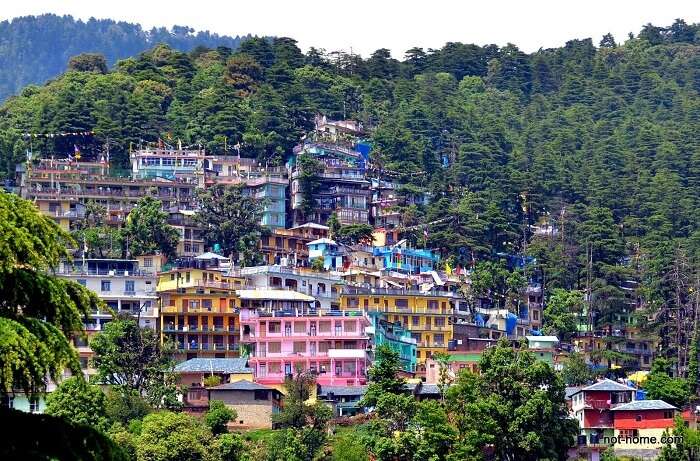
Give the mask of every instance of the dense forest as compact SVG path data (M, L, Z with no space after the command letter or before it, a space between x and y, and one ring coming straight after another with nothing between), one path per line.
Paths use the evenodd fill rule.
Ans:
M370 128L374 168L399 185L400 195L430 194L430 204L401 206L405 225L428 223L428 236L407 234L414 242L438 249L447 261L467 267L504 253L536 256L537 270L548 289L589 289L598 325L610 327L629 311L630 295L622 287L630 281L638 284L634 296L647 314L641 318L663 336L668 354L674 356L677 341L688 343L688 334L675 336L669 312L685 310L698 278L693 275L700 252L700 42L700 25L677 21L669 27L646 26L620 44L608 33L598 45L590 39L568 41L563 47L526 54L512 44L503 47L450 43L435 51L412 47L401 61L393 58L387 49L379 49L366 59L356 55L311 48L305 55L291 38L248 39L236 50L224 46L213 49L199 47L185 53L163 44L117 63L109 73L94 55L71 60L73 69L43 86L28 86L0 108L0 171L8 179L29 148L37 154L64 157L77 145L89 158L109 144L114 164L126 166L129 147L159 140L186 145L200 144L216 154L240 142L243 155L281 164L302 135L313 126L314 113L362 120ZM23 132L79 132L94 129L94 136L24 138ZM556 235L539 235L532 230L545 223L556 228Z
M5 70L0 73L0 102L29 84L41 84L64 72L69 58L80 53L91 52L103 54L110 66L120 59L135 55L159 43L166 43L175 49L188 52L198 46L214 47L221 46L236 48L244 37L221 36L207 31L195 31L187 26L175 26L170 30L162 27L143 30L140 25L126 22L92 18L85 22L66 16L46 14L38 16L26 16L0 22L0 68Z

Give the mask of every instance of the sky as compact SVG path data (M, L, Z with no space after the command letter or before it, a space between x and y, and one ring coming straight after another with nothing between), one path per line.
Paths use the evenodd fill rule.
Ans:
M193 1L171 0L23 0L14 2L4 1L0 11L0 20L41 13L69 14L79 19L108 18L138 23L145 27L183 25L227 35L246 34L293 37L304 51L313 46L331 51L336 50L352 51L367 57L378 48L389 48L395 58L402 58L406 50L415 46L438 49L450 40L468 43L506 45L509 41L528 53L538 49L561 46L570 39L592 37L596 46L604 33L612 32L617 41L624 41L630 31L636 33L648 22L661 26L668 26L678 17L689 23L700 22L700 0L575 0L378 0L328 1L293 0L197 0Z

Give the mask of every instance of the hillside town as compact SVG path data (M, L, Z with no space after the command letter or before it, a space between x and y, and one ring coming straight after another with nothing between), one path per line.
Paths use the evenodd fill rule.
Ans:
M101 208L100 227L118 229L130 222L130 214L146 196L155 199L177 236L173 251L140 251L127 243L117 251L103 240L101 248L91 248L86 237L70 250L73 256L50 270L57 276L85 286L103 302L103 307L92 312L73 339L85 377L96 376L91 342L118 315L130 315L172 349L173 370L184 412L200 415L207 411L211 400L221 400L238 414L228 430L244 431L275 428L274 416L285 406L285 381L302 372L313 376L315 386L308 399L329 405L335 419L358 418L372 410L362 404L377 349L385 345L397 353L407 393L419 401L444 398L444 386L449 387L463 369L478 373L482 354L500 342L531 354L561 373L572 355L582 358L592 378L565 389L570 416L578 425L578 437L570 449L571 459L598 460L610 445L619 453L646 458L658 455L659 444L633 444L628 440L661 436L673 429L678 415L693 429L699 421L694 407L647 397L643 386L660 348L660 338L644 333L633 315L640 306L634 280L624 280L618 287L626 293L625 313L612 319L594 319L586 308L575 318L575 331L560 338L545 321L546 293L534 258L523 254L498 254L503 266L523 279L503 296L476 288L474 265L444 258L440 248L426 247L432 224L411 225L399 207L428 203L436 198L427 191L407 192L373 161L366 127L354 120L332 120L318 114L311 130L286 157L283 165L270 165L237 155L210 155L204 148L175 145L165 141L134 147L129 156L130 170L116 170L107 151L98 158L84 159L74 153L63 159L28 151L27 161L17 166L14 193L32 202L66 232L80 231ZM248 259L210 239L198 218L201 192L218 187L234 186L260 206L259 224L263 230ZM4 405L29 412L43 413L45 396L30 398L17 389ZM541 222L531 230L544 239L556 239L562 230L554 220Z

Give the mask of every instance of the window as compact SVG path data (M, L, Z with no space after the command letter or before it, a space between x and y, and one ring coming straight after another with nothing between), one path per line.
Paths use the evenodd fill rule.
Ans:
M396 299L395 302L395 307L405 309L403 308L408 308L408 299L402 299L404 298L400 299Z
M149 267L149 268L153 266L153 259L150 257L146 257L148 258L144 258L144 267Z
M674 414L673 410L665 410L664 413L664 419L672 419L674 418Z
M7 395L3 397L1 402L0 403L0 407L5 408L14 408L14 397L9 395Z
M533 320L538 321L539 319L539 311L537 310L533 310L532 314L533 318Z
M439 347L443 346L444 344L444 335L442 334L435 334L433 338L434 344Z
M431 309L437 309L438 307L438 301L436 300L429 300L428 303L428 308Z
M254 399L257 400L268 400L268 391L266 390L255 390L254 393Z
M107 292L111 291L111 281L107 280L102 280L101 283L101 291L103 292Z
M281 351L281 343L279 342L272 342L268 343L268 352L271 353L280 353Z
M126 280L128 281L125 281L125 292L131 293L135 292L135 285L134 281L130 280Z
M85 287L86 285L86 280L84 279L79 279L78 278L77 283Z
M438 317L434 319L435 326L440 327L441 327L445 325L445 318L443 317Z
M635 421L639 422L643 420L643 415L639 414L635 416Z
M417 316L412 316L412 325L414 326L418 326L420 323L420 318Z
M281 326L280 322L270 322L268 326L268 332L271 333L280 333L281 331Z
M305 353L306 351L306 343L304 342L294 342L293 345L293 353Z

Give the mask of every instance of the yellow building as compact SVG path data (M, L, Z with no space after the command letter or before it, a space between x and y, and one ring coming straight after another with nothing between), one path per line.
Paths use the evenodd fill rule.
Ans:
M157 289L161 304L161 341L173 341L176 346L176 360L180 361L195 358L224 358L237 357L239 353L239 323L237 309L241 305L235 291L245 284L240 277L227 276L219 270L194 268L177 268L160 274Z
M382 313L387 321L397 323L409 330L417 342L417 374L425 374L425 360L440 352L446 352L448 343L453 337L453 319L456 298L454 294L445 292L422 292L415 290L373 289L346 287L340 297L341 310L353 310L376 311Z

